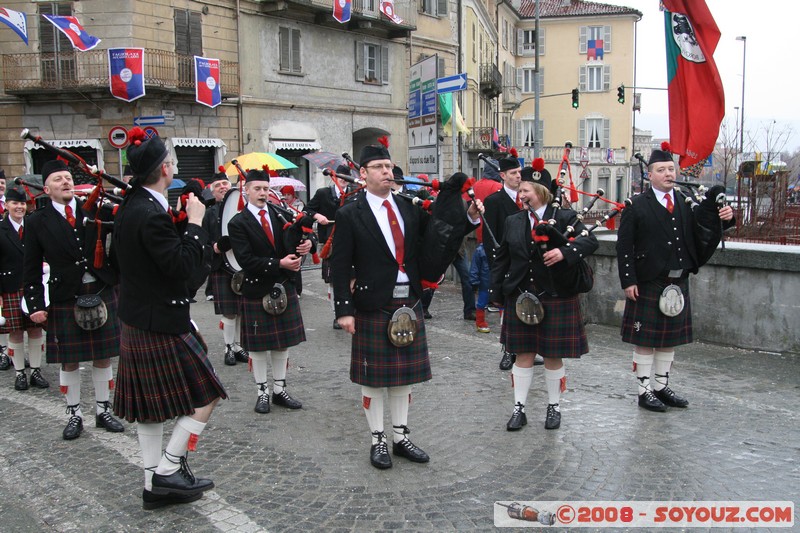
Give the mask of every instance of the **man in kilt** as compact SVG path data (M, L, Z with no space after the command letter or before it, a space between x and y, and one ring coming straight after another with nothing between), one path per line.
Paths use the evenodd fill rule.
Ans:
M362 387L362 404L372 436L370 460L374 467L384 469L392 466L384 431L384 389L388 394L392 426L393 454L420 463L429 462L429 455L409 440L408 413L412 384L431 380L431 372L421 298L423 294L419 260L422 237L430 217L423 210L392 194L393 166L387 146L365 146L360 155L360 174L366 185L366 192L355 200L341 207L337 213L331 260L331 274L334 292L335 313L342 328L353 336L349 379ZM393 314L402 307L411 308L418 328L412 343L399 348L390 342L387 329ZM476 224L478 214L474 205L468 212Z
M317 222L318 241L325 246L333 232L336 212L343 203L342 199L345 195L345 201L355 198L352 196L346 197L348 184L345 180L335 176L331 178L333 183L329 186L319 188L305 207L305 212ZM331 283L330 262L329 258L325 256L322 260L321 274L323 279L328 285L328 298L333 309L333 292ZM339 165L336 169L336 174L351 176L350 167L346 165ZM333 323L333 329L342 329L335 317Z
M589 351L581 314L578 292L573 282L579 263L598 248L598 242L592 234L579 235L585 228L572 209L553 209L552 181L549 172L543 168L544 162L539 160L541 171L528 167L521 172L520 199L525 209L510 216L505 220L503 237L492 267L490 295L494 302L505 302L504 335L507 350L518 355L512 369L512 383L514 391L514 409L507 425L507 431L517 431L527 424L525 406L533 375L534 358L537 353L544 358L544 374L548 396L545 429L556 429L560 427L560 393L565 390L566 378L562 358L578 358ZM540 247L542 240L535 232L537 224L547 224L550 219L555 219L555 230L562 235L571 224L578 235L574 240L566 241L563 246ZM516 311L518 297L525 292L533 294L543 305L544 315L537 324L531 325L522 321Z
M225 346L224 363L230 366L236 365L237 362L248 362L249 354L240 346L241 318L241 297L234 292L231 285L233 274L225 267L224 257L225 251L217 246L222 237L221 230L222 202L225 196L230 189L231 183L221 166L218 173L214 174L209 187L215 200L214 204L206 210L203 220L202 227L209 234L210 245L213 249L213 257L208 281L213 297L215 314L223 316L220 321Z
M29 358L31 370L30 385L39 388L49 388L49 383L42 375L40 369L44 347L42 343L42 328L22 312L21 305L23 290L22 274L24 251L23 239L24 235L24 218L27 210L26 193L18 188L10 188L6 194L6 216L0 223L0 307L5 324L0 327L0 333L9 335L9 355L16 371L14 388L20 392L29 389L28 378L25 368L25 358L24 335L27 331L29 348Z
M85 224L82 203L75 200L72 173L62 160L51 160L44 164L41 171L44 184L44 192L50 199L49 204L31 214L26 220L24 241L25 247L23 266L24 298L32 321L47 329L46 344L47 362L61 364L60 387L66 399L69 420L63 431L63 438L67 440L78 438L83 430L83 416L80 406L80 363L91 361L96 403L96 426L111 432L123 432L125 427L111 415L110 390L113 386L112 357L117 357L119 345L119 323L117 317L117 297L115 287L118 282L118 275L104 252L96 256L97 231L103 231L94 224ZM107 311L107 319L103 325L95 329L83 329L76 320L76 300L83 295L99 296ZM43 262L49 263L49 289L50 307L46 306L43 280ZM98 240L103 247L104 238Z
M667 145L662 145L663 150L653 150L648 163L648 172L651 188L633 199L632 205L622 211L617 243L618 272L626 299L621 331L623 341L634 345L633 366L637 381L638 405L647 410L665 412L667 406L683 408L688 407L688 400L677 394L668 386L669 374L674 358L674 347L692 342L691 310L688 279L689 273L697 273L699 265L694 232L695 214L687 204L685 195L674 187L677 175L672 153ZM685 308L675 316L667 316L660 311L659 298L663 290L670 284L677 285L683 293ZM719 209L719 218L729 223L733 220L732 208L726 206ZM654 373L654 383L650 381L651 369Z
M7 353L8 335L0 332L0 371L8 370L13 365ZM4 170L0 168L0 190L4 196L5 193L6 185L6 179ZM0 220L4 219L5 212L5 208L0 208Z
M137 430L145 473L143 508L149 509L196 500L215 485L208 479L196 478L188 468L187 454L196 449L197 441L219 399L228 397L207 356L206 346L190 319L190 294L185 280L200 266L208 236L201 226L205 207L193 194L189 194L186 207L187 223L183 234L175 227L166 198L166 191L173 179L174 165L162 140L157 136L146 139L143 130L131 129L127 158L135 176L115 219L114 244L120 265L121 283L119 316L122 323L121 348L114 408L116 413L130 422L138 422ZM177 417L172 434L162 455L163 422Z
M270 395L267 383L268 355L271 361L273 384L271 403L291 409L300 409L303 405L287 393L286 376L288 365L288 349L306 340L305 331L296 289L294 284L304 255L311 251L312 241L307 239L293 251L286 248L283 225L278 216L277 207L269 202L269 173L265 170L251 170L247 173L244 189L248 200L245 209L233 217L228 225L231 247L244 275L242 286L242 345L249 352L253 375L258 389L254 412L265 414L270 412ZM272 302L282 309L268 313L264 305L269 296L275 296Z

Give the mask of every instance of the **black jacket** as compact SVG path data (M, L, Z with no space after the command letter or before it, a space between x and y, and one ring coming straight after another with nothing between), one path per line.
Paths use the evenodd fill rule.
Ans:
M323 215L333 222L341 200L334 193L335 184L330 186L317 189L314 195L306 205L304 210L309 216L313 216L318 213ZM334 225L334 223L326 225L317 224L317 231L320 243L324 244L329 237Z
M113 244L119 260L121 275L121 286L118 315L120 320L129 326L148 331L172 334L181 334L191 331L189 292L186 281L201 265L203 250L208 238L206 232L198 225L188 223L182 235L175 226L171 217L147 190L137 187L126 198L115 219Z
M73 299L78 293L82 283L83 274L87 272L109 287L118 284L117 270L111 265L115 264L112 245L112 257L104 259L102 268L94 268L94 261L97 232L96 224L84 224L84 214L81 208L82 202L78 201L74 214L77 226L73 229L66 220L51 203L29 215L26 221L24 235L25 250L23 268L24 296L30 313L45 310L44 301L44 288L42 284L42 263L47 262L50 267L49 294L51 302L56 303ZM105 247L105 239L101 238L101 244Z
M0 293L10 293L18 291L22 286L22 275L24 251L24 247L18 233L13 227L11 223L10 217L5 217L0 223Z
M210 261L210 271L213 272L220 270L223 265L223 254L218 254L213 252L213 245L218 242L221 237L221 216L222 202L217 202L206 210L202 223L202 227L209 236L209 247L211 248Z
M484 220L497 240L498 244L503 241L504 225L506 218L520 211L515 201L511 199L503 187L499 190L487 196L484 202L485 211L484 214ZM487 232L483 230L483 244L488 256L492 257L493 246Z

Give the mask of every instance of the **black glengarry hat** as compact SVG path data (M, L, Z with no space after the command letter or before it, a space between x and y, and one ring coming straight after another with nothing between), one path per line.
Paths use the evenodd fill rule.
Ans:
M661 150L653 150L650 155L648 162L648 166L658 162L674 162L674 158L669 142L665 141L661 143Z
M67 165L63 160L59 159L56 159L45 162L41 170L42 180L44 184L48 177L52 174L57 172L66 171L71 171Z
M128 137L130 144L127 150L127 158L134 177L138 179L143 179L150 175L159 165L163 163L168 154L167 147L158 135L149 138L141 128L135 127L129 131Z
M392 160L388 150L389 144L388 137L383 136L378 139L379 145L369 145L364 147L361 152L359 163L362 167L374 160Z

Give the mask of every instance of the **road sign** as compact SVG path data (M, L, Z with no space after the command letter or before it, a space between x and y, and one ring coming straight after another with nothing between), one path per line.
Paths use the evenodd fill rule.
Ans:
M438 56L433 55L411 66L409 84L409 114L408 125L409 173L421 173L436 174L438 170L437 131L437 114L436 77Z
M165 118L162 114L158 116L146 116L134 117L133 121L134 125L142 127L146 126L165 125Z
M153 137L158 135L158 131L154 127L150 126L144 128L144 132L146 136L147 140Z
M466 73L463 73L437 79L436 90L437 94L440 94L465 90L467 86L467 77Z
M108 135L108 139L110 144L115 148L119 149L123 149L128 143L128 133L126 129L122 126L115 126L110 129Z

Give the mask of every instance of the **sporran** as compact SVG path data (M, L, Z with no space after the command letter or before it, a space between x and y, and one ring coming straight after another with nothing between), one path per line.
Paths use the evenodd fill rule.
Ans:
M531 325L537 325L543 320L545 313L543 305L537 297L528 291L524 291L516 300L515 311L517 316L524 324Z
M108 313L106 305L100 296L96 294L78 295L74 309L74 317L77 324L82 330L91 331L101 328L106 322L108 318Z
M264 296L262 300L262 306L267 313L274 316L280 315L286 311L288 304L288 299L285 287L280 283L276 283L267 295Z
M407 306L402 306L394 312L388 324L388 337L392 345L401 348L412 344L415 340L418 329L415 311Z
M241 296L241 289L243 284L244 278L244 274L241 270L233 274L231 280L231 290L237 295Z
M665 316L674 317L678 315L683 311L685 303L684 296L680 287L674 284L670 284L663 290L659 298L659 309Z

